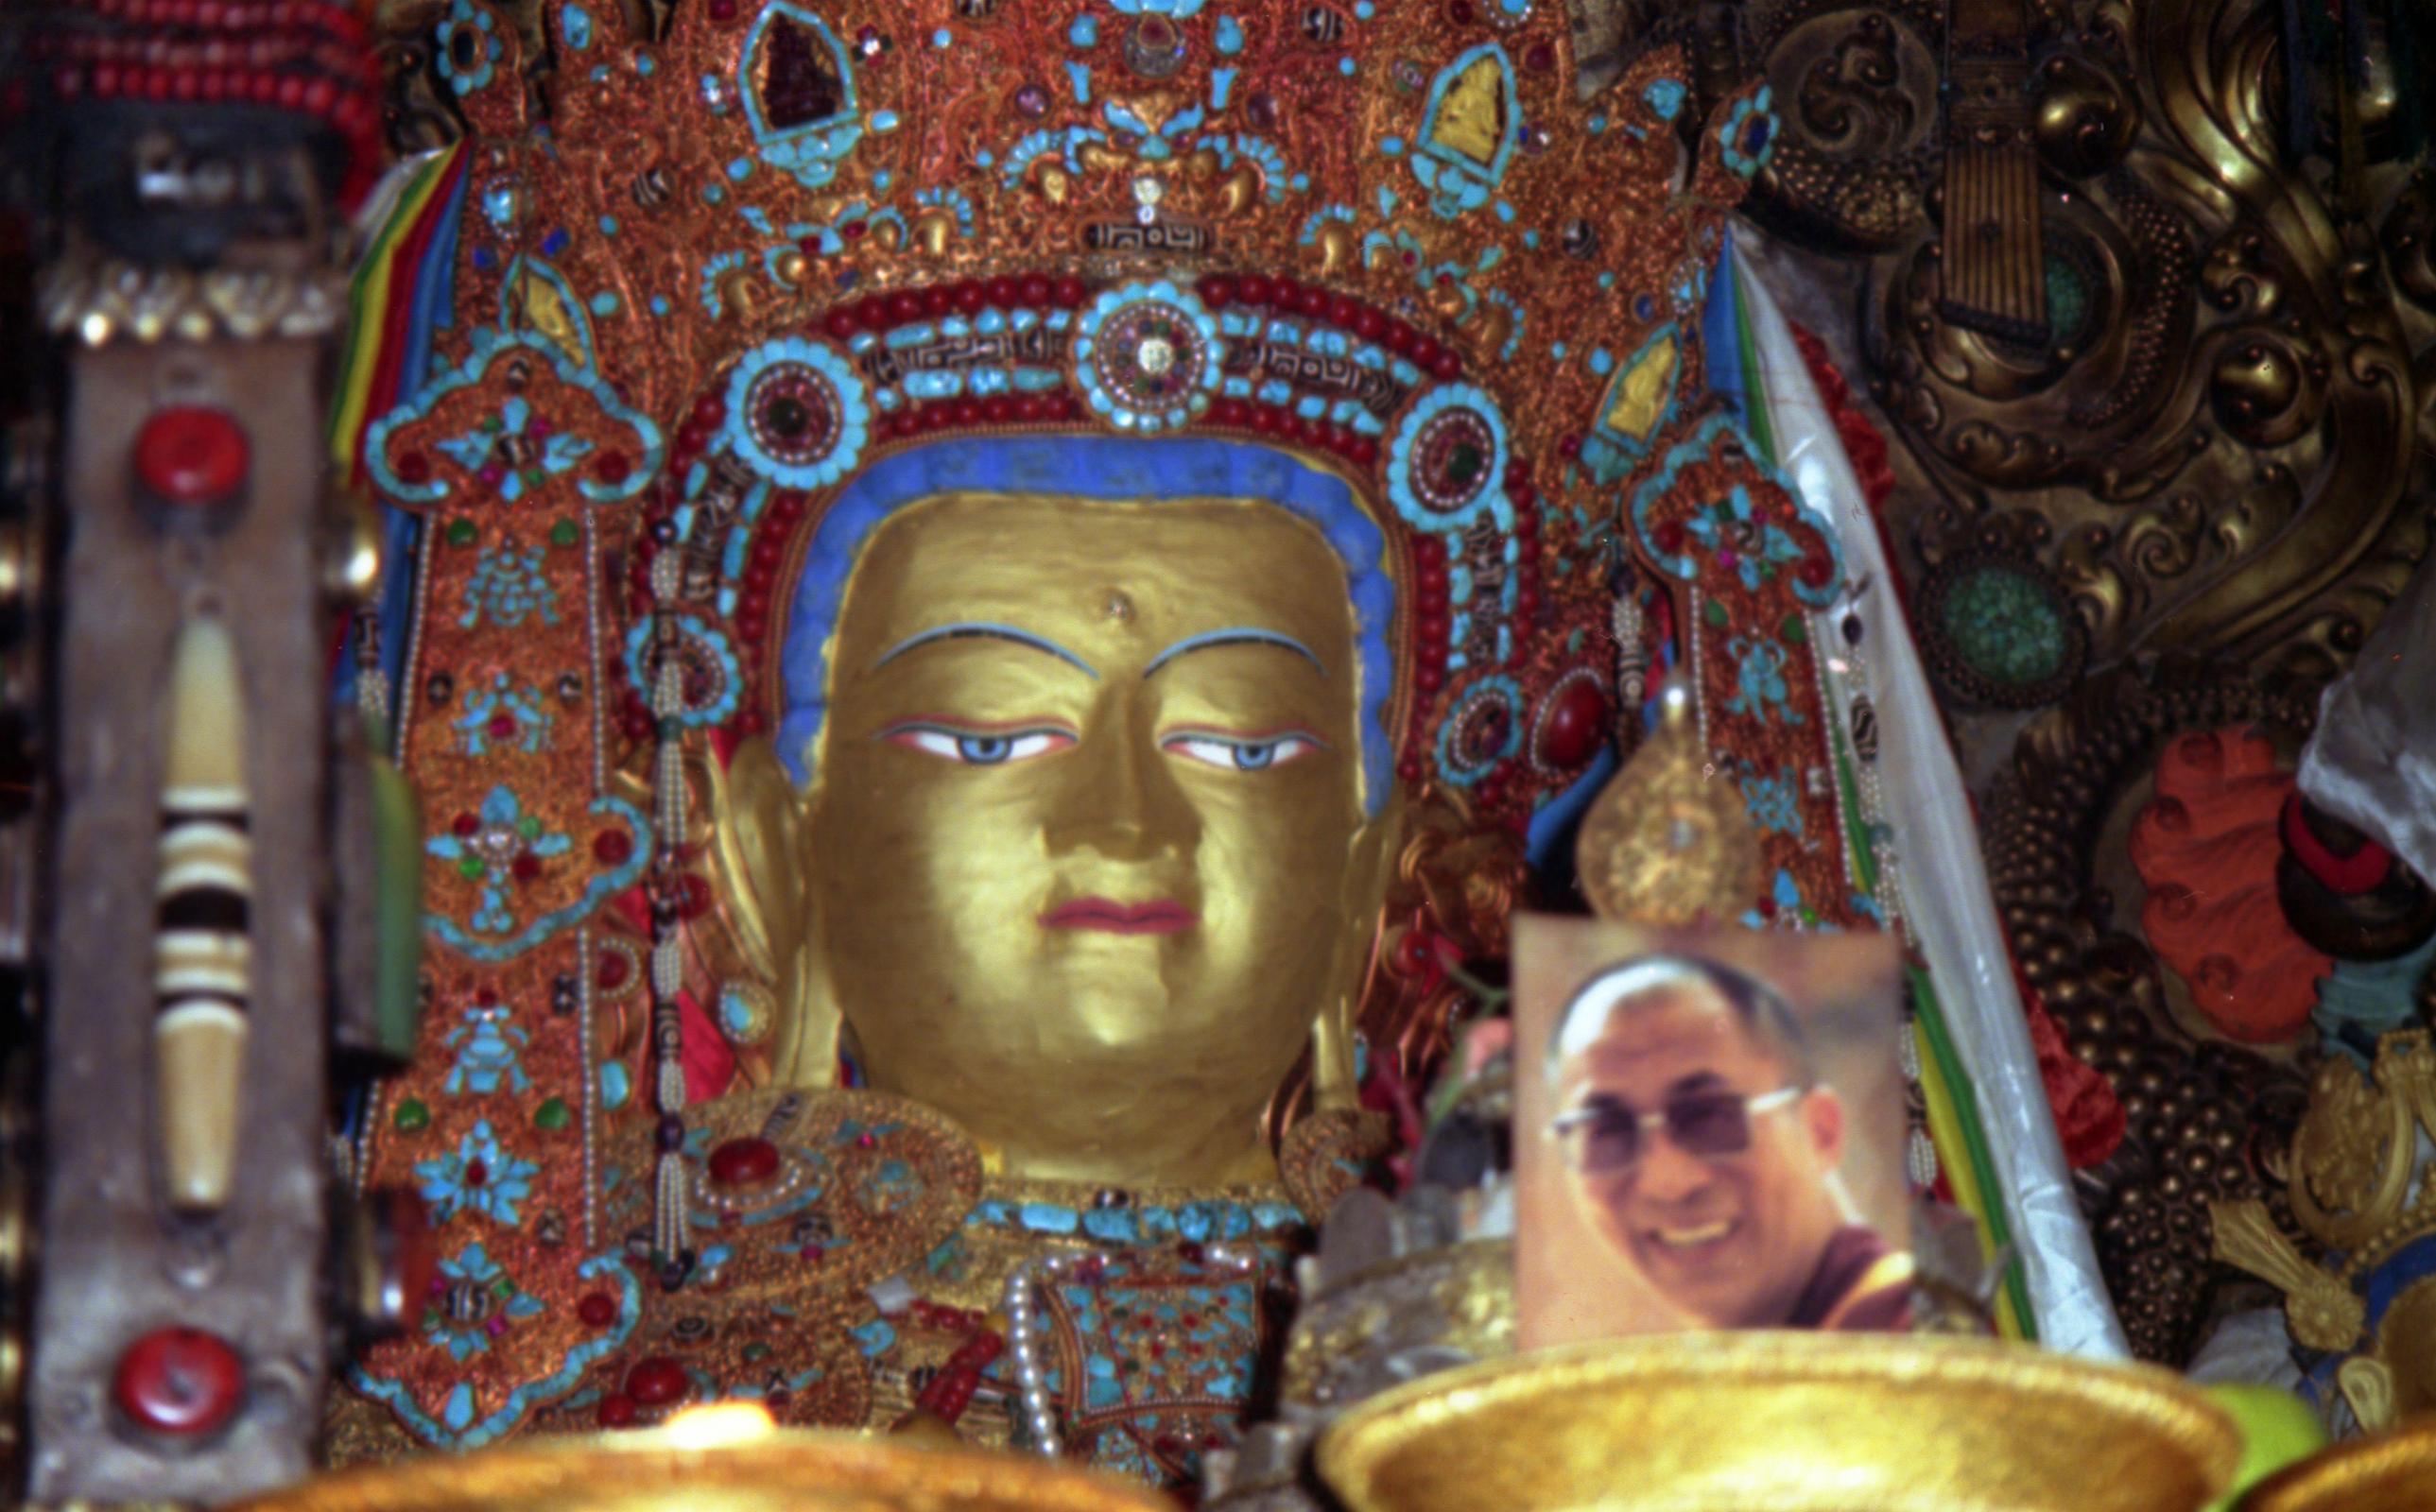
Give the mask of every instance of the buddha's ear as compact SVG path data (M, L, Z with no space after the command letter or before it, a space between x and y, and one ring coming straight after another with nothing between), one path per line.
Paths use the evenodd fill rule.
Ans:
M773 1076L779 1085L828 1086L834 1083L839 1019L824 963L814 960L809 915L809 808L768 738L754 738L739 745L722 774L713 766L710 785L715 820L712 861L739 939L754 970L771 982L782 1009L773 1057Z
M1339 904L1340 930L1331 976L1332 988L1314 1027L1313 1107L1323 1112L1359 1106L1356 1046L1358 1007L1372 963L1385 901L1404 843L1405 799L1401 785L1396 785L1378 812L1356 831L1345 874L1347 886Z

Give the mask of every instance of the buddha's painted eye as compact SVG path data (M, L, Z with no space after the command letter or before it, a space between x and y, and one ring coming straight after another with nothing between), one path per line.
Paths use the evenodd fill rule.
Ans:
M1162 750L1203 763L1232 771L1258 772L1296 760L1326 747L1315 737L1293 731L1253 739L1197 731L1172 735L1162 742Z
M1076 742L1071 732L1058 728L1038 728L1000 731L974 731L928 721L896 725L880 733L881 739L965 764L988 766L1024 760L1070 748Z

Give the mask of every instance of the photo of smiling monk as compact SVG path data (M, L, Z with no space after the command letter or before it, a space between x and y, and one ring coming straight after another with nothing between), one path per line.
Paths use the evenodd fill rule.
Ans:
M1885 1330L1908 1327L1911 1260L1855 1217L1836 1173L1846 1147L1845 1108L1835 1089L1818 1081L1803 1033L1781 997L1750 975L1703 959L1662 953L1607 970L1575 995L1557 1024L1545 1065L1562 1108L1550 1126L1565 1154L1574 1195L1618 1258L1684 1312L1714 1327Z
M1535 1346L1617 1334L1701 1328L1897 1331L1909 1329L1913 1260L1894 1236L1905 1221L1895 961L1877 942L1745 930L1664 933L1588 921L1534 918L1521 939L1519 1101L1522 1227L1517 1238L1526 1343Z

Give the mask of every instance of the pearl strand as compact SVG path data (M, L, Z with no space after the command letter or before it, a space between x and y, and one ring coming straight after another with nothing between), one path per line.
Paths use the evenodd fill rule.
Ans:
M1033 1451L1046 1459L1062 1458L1065 1448L1048 1391L1041 1310L1035 1309L1035 1294L1093 1257L1054 1253L1016 1266L1004 1283L1003 1297L1023 1418ZM1206 1264L1229 1268L1247 1277L1258 1268L1258 1257L1252 1250L1213 1243L1202 1250Z
M599 1249L600 1195L600 1068L598 1063L597 996L597 946L593 928L588 923L578 931L579 1055L583 1073L580 1108L583 1170L583 1226L586 1251ZM596 799L607 792L605 702L601 696L603 667L601 593L601 560L599 545L597 510L587 503L582 516L585 555L587 684L585 691L589 705L593 786Z

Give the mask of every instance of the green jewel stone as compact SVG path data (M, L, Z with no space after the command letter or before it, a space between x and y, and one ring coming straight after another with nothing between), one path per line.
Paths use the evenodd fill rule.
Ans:
M2062 609L2041 582L2015 569L1999 564L1963 573L1944 597L1941 628L1963 661L1975 671L2000 685L2028 686L2058 675L2064 669L2070 637Z
M1787 616L1781 627L1781 636L1788 645L1801 646L1806 644L1807 638L1806 627L1800 616Z
M516 826L517 833L528 841L539 839L543 832L543 825L538 817L529 815L520 819Z
M1459 443L1450 451L1447 470L1449 481L1458 487L1466 487L1480 477L1487 461L1478 446L1467 443Z
M1711 599L1703 602L1703 617L1705 622L1713 628L1724 628L1729 624L1730 615L1724 605L1716 600Z
M580 528L574 520L561 519L551 529L548 539L553 547L564 548L575 547L582 537Z
M556 1132L566 1129L571 1121L571 1112L563 1098L553 1096L546 1101L534 1111L532 1121L536 1127L548 1132Z
M478 529L470 518L460 517L450 521L445 531L445 539L449 545L459 547L471 546L478 537Z
M427 1106L420 1099L409 1099L398 1104L393 1116L393 1126L401 1134L410 1134L427 1127L431 1121Z
M486 863L478 857L467 856L461 859L458 863L458 869L461 875L470 879L478 879L484 875L487 869Z

